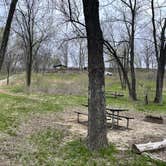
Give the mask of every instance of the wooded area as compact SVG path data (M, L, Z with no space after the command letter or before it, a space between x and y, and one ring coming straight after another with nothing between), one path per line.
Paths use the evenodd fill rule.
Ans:
M107 100L109 93L106 93L106 80L108 76L105 72L110 72L109 79L118 74L121 90L127 92L127 98L124 102L123 99L126 95L119 91L119 87L115 89L114 94L118 88L113 100L122 101L126 104L129 98L134 103L144 102L145 109L153 103L154 108L164 105L166 53L166 42L165 38L166 34L166 2L163 0L158 1L156 0L117 0L105 0L101 1L97 0L45 0L41 1L31 0L0 0L0 16L0 75L6 77L8 87L12 89L12 82L10 85L10 77L16 76L25 72L25 85L27 94L30 95L35 88L32 86L34 82L33 74L42 74L44 80L44 75L50 73L75 73L87 73L88 77L87 94L88 115L87 140L87 146L90 151L97 151L101 149L109 147L108 131L106 106L108 105ZM134 121L136 117L131 117L126 113L119 115L118 111L116 116L113 111L110 115L113 124L115 119L123 119L127 120L127 128L128 130L130 118ZM134 148L141 153L152 147L152 149L162 147L160 143L154 144L150 143L146 146L145 144L139 145L135 144ZM143 82L145 73L147 73L147 80ZM142 77L138 76L140 71L142 71ZM139 93L140 88L144 95ZM119 125L119 121L117 121L117 126ZM38 84L42 83L38 80ZM79 110L74 112L79 113ZM83 82L80 85L81 88ZM149 95L153 92L153 95Z

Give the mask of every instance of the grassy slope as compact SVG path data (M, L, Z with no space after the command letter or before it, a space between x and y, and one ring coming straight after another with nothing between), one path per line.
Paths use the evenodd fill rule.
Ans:
M87 74L56 74L47 74L43 76L34 74L32 86L30 90L27 90L24 85L24 75L19 75L17 80L11 81L11 85L0 87L9 92L6 94L0 94L0 132L6 132L11 135L15 134L14 132L17 128L21 119L28 118L29 113L41 113L61 111L67 107L75 107L87 102ZM116 165L146 166L151 165L165 165L161 163L156 163L147 158L141 157L134 154L129 151L125 153L123 158L118 159L119 153L111 144L109 148L93 153L89 152L84 143L84 141L73 140L73 141L63 145L61 143L68 134L65 131L48 129L48 130L37 133L31 136L28 140L37 146L37 150L35 154L28 154L21 152L21 162L27 165L30 161L36 163L36 165L56 165ZM127 91L124 91L126 97L120 98L122 99L107 98L107 105L126 107L132 108L136 111L141 111L164 112L166 109L166 99L162 105L156 105L151 102L149 105L145 106L143 103L143 94L144 88L138 86L139 94L139 102L133 102L128 99ZM111 78L106 77L106 90L121 91L120 84L117 77L115 76ZM154 89L153 81L150 81L141 76L140 80L146 84L145 88L149 86ZM152 91L150 96L154 96L153 91ZM153 97L150 97L151 101Z

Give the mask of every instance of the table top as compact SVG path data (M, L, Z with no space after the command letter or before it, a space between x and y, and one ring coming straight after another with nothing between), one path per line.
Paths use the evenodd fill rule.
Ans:
M116 108L118 107L114 108L110 107L109 109L107 106L106 110L113 111L121 112L124 111L128 111L128 109L126 108ZM82 106L88 107L88 104L82 104Z
M121 112L124 111L128 111L128 109L126 108L106 108L106 110L113 111Z

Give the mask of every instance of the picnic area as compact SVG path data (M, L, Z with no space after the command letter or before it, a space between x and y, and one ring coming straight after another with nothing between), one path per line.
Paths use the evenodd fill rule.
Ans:
M166 0L58 0L0 0L0 166L166 166L166 16Z
M111 144L111 149L117 149L113 152L102 152L106 154L104 161L99 158L94 161L93 158L96 158L96 154L90 154L86 148L84 140L87 135L87 115L88 111L87 98L87 72L79 72L71 73L66 71L66 73L50 73L43 75L37 74L33 74L33 83L30 92L25 88L23 78L25 74L13 75L11 79L11 85L7 86L5 81L1 80L0 99L1 107L0 128L1 132L0 137L1 140L0 145L1 154L0 155L0 161L3 165L11 163L16 165L24 162L30 164L31 162L42 163L60 163L61 165L71 163L76 158L73 165L88 163L92 164L96 162L99 164L109 161L109 163L124 163L121 165L147 164L145 163L149 162L156 166L160 161L153 161L149 158L135 153L130 152L133 144L138 144L161 141L166 137L166 124L165 105L154 105L152 101L149 105L145 105L143 100L136 102L132 102L128 97L127 91L122 91L116 74L112 78L106 77L106 89L108 90L123 92L124 96L117 98L107 96L107 108L111 110L111 107L116 115L119 108L119 115L118 128L117 125L117 116L114 117L115 124L112 127L112 111L107 110L110 115L108 117L108 139ZM149 122L144 118L148 115L161 117L165 120L162 124ZM161 151L153 152L153 155L165 161L166 152L162 150ZM128 129L127 126L127 119L121 117L130 117ZM79 115L79 123L78 122L77 112L84 113ZM143 98L143 94L140 93L139 96ZM19 160L17 159L18 155L21 156ZM60 154L65 151L65 155ZM110 159L110 153L112 157Z

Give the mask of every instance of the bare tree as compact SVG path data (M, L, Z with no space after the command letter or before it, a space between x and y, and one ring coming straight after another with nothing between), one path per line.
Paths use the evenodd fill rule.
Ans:
M149 42L149 44L146 40L144 43L144 46L142 52L141 51L143 58L143 60L146 66L147 71L149 71L150 67L151 63L152 65L154 51L153 48L152 44Z
M10 33L11 26L14 14L18 0L12 0L11 2L9 11L8 16L5 27L3 34L2 41L0 47L0 70L1 70L4 59L4 58L6 51L7 46Z
M33 60L34 55L36 55L40 47L42 42L46 40L48 37L49 31L50 31L48 23L46 26L42 21L43 19L46 14L43 10L40 9L42 4L34 0L28 0L30 1L24 0L22 5L21 2L18 6L18 8L16 18L16 27L14 30L21 38L23 42L25 55L26 55L26 85L29 87L31 84L31 74L32 70ZM48 21L49 23L49 18Z
M134 63L135 57L135 39L136 23L136 16L139 8L137 0L132 0L134 1L130 0L126 1L125 0L121 0L122 3L129 9L131 17L130 21L129 22L126 18L125 12L124 14L123 17L124 15L124 20L128 34L129 38L130 57L130 65L131 81L131 92L132 98L133 100L137 100L136 89L136 79Z

